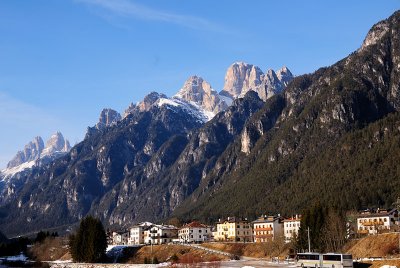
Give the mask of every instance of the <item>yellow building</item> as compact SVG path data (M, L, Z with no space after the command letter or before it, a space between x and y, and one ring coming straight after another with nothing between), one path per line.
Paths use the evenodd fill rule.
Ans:
M214 241L221 241L244 242L252 242L252 230L251 225L246 218L229 217L225 220L220 220L217 224L217 230L214 234Z

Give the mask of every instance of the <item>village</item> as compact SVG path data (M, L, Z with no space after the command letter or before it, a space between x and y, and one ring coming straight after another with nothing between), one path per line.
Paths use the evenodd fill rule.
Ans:
M155 245L177 243L229 242L248 243L268 242L278 238L283 238L286 244L293 241L298 235L301 224L301 215L296 215L289 218L283 218L279 214L274 216L263 215L254 221L250 221L246 218L236 217L229 217L225 219L220 219L215 225L211 226L195 221L186 224L179 228L172 225L156 224L149 222L142 222L133 226L127 230L121 231L109 231L107 234L109 245ZM354 217L353 228L349 228L347 236L359 236L372 235L387 232L398 231L399 223L398 209L369 209L360 212ZM350 222L345 224L350 227Z

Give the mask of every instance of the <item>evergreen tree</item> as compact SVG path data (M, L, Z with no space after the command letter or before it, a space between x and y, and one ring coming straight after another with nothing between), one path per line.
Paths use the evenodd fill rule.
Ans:
M326 210L318 203L310 208L304 211L301 221L300 229L299 230L297 248L304 251L308 249L308 227L310 231L310 238L311 250L321 251L320 252L324 251L323 238L322 239L323 233L322 231L325 223L326 214Z
M100 220L95 218L91 216L87 216L87 217L81 220L79 228L76 233L70 236L70 240L69 244L72 257L75 262L98 262L102 260L105 256L105 251L107 247L107 240L105 231L103 226Z

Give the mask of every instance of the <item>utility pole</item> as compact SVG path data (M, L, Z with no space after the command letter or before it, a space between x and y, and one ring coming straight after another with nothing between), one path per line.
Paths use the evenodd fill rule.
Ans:
M311 252L311 248L310 237L310 229L311 228L307 227L308 241L308 252Z

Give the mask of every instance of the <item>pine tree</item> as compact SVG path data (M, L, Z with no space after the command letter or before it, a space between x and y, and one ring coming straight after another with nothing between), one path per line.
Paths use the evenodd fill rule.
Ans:
M102 260L105 256L105 251L107 247L107 240L105 231L103 226L100 220L92 217L93 216L88 216L81 220L79 228L76 233L70 236L70 240L69 244L72 257L75 262L98 262Z

